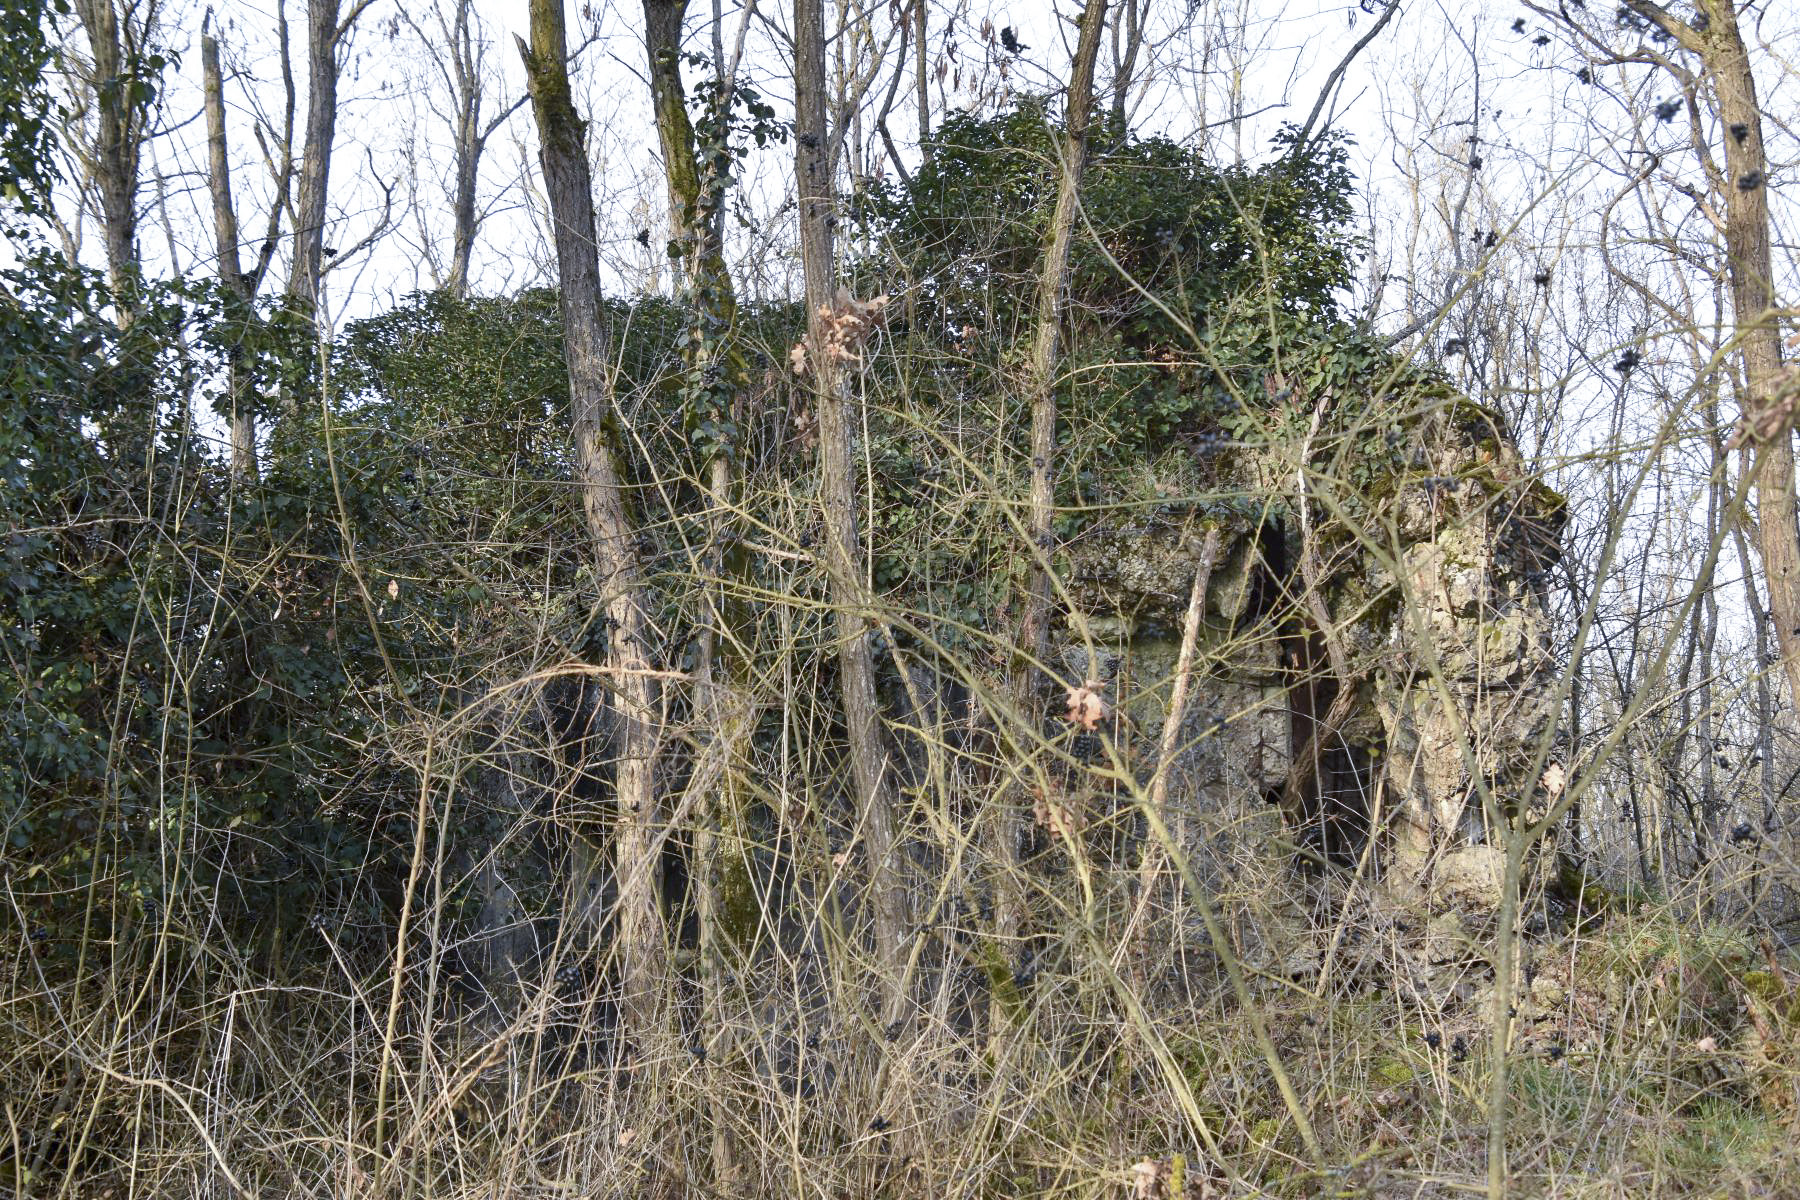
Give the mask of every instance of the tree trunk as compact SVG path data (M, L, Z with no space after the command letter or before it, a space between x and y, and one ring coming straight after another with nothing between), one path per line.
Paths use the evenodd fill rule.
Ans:
M1059 163L1057 199L1046 241L1036 300L1035 334L1023 387L1032 409L1030 491L1027 527L1030 540L1028 584L1020 636L1021 648L1012 683L1013 698L1026 729L1035 729L1048 703L1048 678L1041 665L1048 659L1051 598L1057 408L1055 386L1075 221L1087 152L1087 134L1092 112L1093 82L1108 0L1089 0L1081 19L1065 106L1065 130L1058 143ZM1027 926L1019 849L1024 832L1017 809L1000 805L994 814L992 851L1001 876L996 889L996 941L1004 949L1021 944ZM993 1014L996 1030L1005 1027L1006 1014L998 1009Z
M1082 17L1065 107L1065 131L1058 148L1060 158L1057 198L1038 283L1034 340L1025 384L1032 408L1029 531L1035 551L1021 641L1029 654L1041 663L1047 653L1051 585L1047 568L1053 533L1057 406L1054 378L1061 350L1061 324L1064 314L1071 251L1092 110L1093 82L1108 0L1089 0Z
M590 170L585 154L585 125L575 112L569 82L561 0L531 0L531 44L519 43L540 135L540 158L554 226L577 476L609 625L608 663L616 713L617 907L615 924L623 993L622 1015L629 1034L648 1040L660 1026L659 1002L667 960L661 909L660 828L664 818L655 785L656 687L651 671L650 629L640 596L644 587L616 449L607 437L613 399L608 363L611 337L601 302Z
M231 188L227 137L218 41L203 30L201 41L204 112L207 132L210 192L213 212L218 276L222 287L238 306L233 318L241 324L250 317L251 279L242 269L239 247L239 231ZM255 419L249 405L248 379L236 344L227 350L232 474L242 481L256 476Z
M721 934L721 876L742 860L743 815L749 801L738 766L740 747L755 725L743 706L751 664L728 647L747 645L743 604L732 595L732 583L746 572L745 554L734 545L732 445L726 422L743 377L733 361L732 340L737 312L734 287L722 253L717 219L728 180L700 168L680 70L680 39L687 0L644 0L645 38L651 94L669 197L671 238L684 246L690 329L683 348L684 365L700 410L687 413L691 421L711 422L715 432L709 471L708 537L698 572L711 590L698 653L695 706L721 771L694 832L692 873L700 970L701 1035L709 1049L702 1067L719 1086L721 1063L729 1058L732 1033L720 987L728 971ZM737 1157L727 1118L711 1121L712 1158L719 1181L735 1179ZM722 40L715 27L715 70L725 71L718 46Z
M1773 403L1783 370L1781 344L1773 307L1773 275L1762 119L1750 63L1731 0L1717 0L1710 33L1714 47L1711 62L1724 127L1727 171L1726 242L1735 321L1739 331L1748 393L1741 404L1748 424L1754 426L1760 413ZM1785 421L1761 449L1755 479L1758 536L1769 599L1793 703L1800 704L1800 528L1796 522L1795 462L1791 426Z
M447 48L456 114L452 249L450 270L445 284L448 292L459 299L466 297L472 249L476 231L476 192L479 163L485 139L480 127L482 95L480 64L472 44L470 0L457 0Z
M403 9L400 16L411 26L428 49L446 87L449 102L453 160L450 193L452 224L449 266L438 285L456 299L467 298L473 247L482 220L478 207L479 166L489 138L525 100L521 97L484 122L486 41L472 0L453 0L449 17L435 0L431 10L436 22L436 38Z
M1144 22L1148 14L1148 0L1123 0L1122 20L1116 21L1112 40L1114 68L1110 100L1110 115L1113 128L1110 136L1123 136L1126 126L1129 97L1144 39Z
M687 243L684 258L693 255L698 247L690 243L707 235L695 226L701 187L695 156L692 125L685 106L685 96L680 74L680 41L687 0L643 0L646 46L651 97L668 192L670 239ZM681 264L684 272L693 265L691 258Z
M653 107L668 193L671 239L683 246L682 277L688 279L696 300L705 304L712 318L729 327L736 318L735 294L724 259L718 218L728 181L718 169L703 166L696 145L695 131L685 105L685 92L680 72L681 28L688 0L644 0L645 38Z
M292 257L286 291L290 308L310 323L316 318L324 254L324 235L329 168L335 133L340 0L308 0L308 91L306 128L296 207Z
M77 0L75 7L90 45L97 130L92 150L91 167L100 196L109 282L121 324L129 323L137 309L136 286L139 267L136 240L136 202L145 105L136 74L142 68L140 47L128 47L123 39L118 12L112 0ZM148 30L139 30L139 41Z
M836 359L824 351L833 317L843 309L836 294L833 237L835 181L826 125L825 43L821 0L794 0L797 203L808 322L809 370L817 413L826 564L836 616L844 712L855 783L859 829L868 862L876 952L880 968L883 1024L891 1027L905 1015L904 971L910 904L901 867L897 805L880 726L857 516L857 499L851 470L852 440L849 381Z
M476 231L476 188L480 149L464 136L466 127L459 121L457 138L451 263L445 286L451 295L459 299L466 298L473 244Z
M1768 170L1755 77L1738 22L1735 0L1706 0L1699 7L1706 28L1698 29L1649 0L1627 0L1629 7L1700 58L1715 91L1725 150L1725 229L1727 264L1746 389L1741 401L1745 429L1757 430L1775 402L1783 374L1781 341L1773 306L1773 275L1767 183ZM1757 532L1768 596L1793 704L1800 704L1800 545L1791 421L1783 419L1754 453Z
M914 0L912 16L915 23L913 38L914 48L914 68L920 151L923 162L929 164L932 158L929 84L927 39L928 31L928 13L925 0Z

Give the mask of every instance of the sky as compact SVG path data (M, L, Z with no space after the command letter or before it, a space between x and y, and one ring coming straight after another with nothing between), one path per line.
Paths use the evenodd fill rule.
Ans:
M1720 338L1718 294L1700 268L1715 237L1707 210L1677 190L1699 181L1686 113L1659 121L1656 106L1681 95L1668 76L1646 66L1611 64L1529 4L1511 0L1401 0L1397 16L1344 71L1329 108L1334 124L1353 136L1369 255L1349 301L1380 330L1402 330L1461 294L1412 344L1476 396L1505 407L1528 454L1540 463L1572 470L1601 445L1645 446ZM326 311L338 327L439 282L448 260L450 143L446 86L434 56L445 0L370 0L345 49L332 177ZM1137 132L1171 135L1219 162L1263 160L1281 123L1304 121L1333 70L1377 19L1380 0L1155 0L1128 110ZM605 286L617 293L670 290L662 177L649 103L637 0L592 0L568 6L578 106L588 119ZM476 6L488 115L502 114L483 159L473 290L494 295L553 280L534 138L514 37L524 31L524 4L482 0ZM1073 49L1075 0L928 0L932 118L1061 90ZM198 82L204 0L161 0L163 40L174 54L144 170L141 252L152 274L211 271L212 238ZM254 127L278 124L282 103L275 0L217 0L212 19L224 46L235 190L246 239L260 240L271 193ZM1798 295L1791 179L1800 151L1800 5L1768 0L1744 6L1767 120L1780 294ZM792 154L784 145L749 158L735 193L730 247L740 292L751 298L789 298L800 291L790 221ZM786 3L691 0L687 49L730 57L743 30L739 79L791 116ZM869 94L880 102L896 57L894 0L839 0L838 11L871 15L872 41L845 35L830 47L835 74L877 71ZM904 164L916 163L918 124L910 76L898 86L888 122ZM1694 506L1705 476L1692 464L1671 474L1654 504ZM63 194L66 233L84 261L99 266L100 237ZM865 105L850 172L888 174ZM1613 368L1628 345L1644 358L1628 380ZM1616 23L1596 0L1596 29L1613 39ZM299 42L304 0L286 0ZM1110 87L1110 53L1103 53L1099 86ZM1635 34L1616 44L1661 51Z
M1717 315L1708 282L1678 256L1703 257L1714 236L1705 207L1683 200L1674 188L1699 182L1685 114L1664 123L1649 114L1680 92L1652 68L1609 65L1530 5L1513 0L1399 0L1400 12L1344 70L1328 109L1333 123L1352 136L1369 252L1350 301L1381 330L1404 329L1464 292L1421 343L1470 389L1517 395L1522 385L1505 373L1555 343L1558 370L1599 376L1628 340L1681 332L1676 317ZM368 0L344 50L327 244L336 250L325 281L326 313L337 326L440 283L448 264L450 147L447 86L436 55L451 0ZM1265 159L1280 124L1303 121L1350 47L1376 23L1380 0L1152 0L1128 111L1137 132L1167 134L1222 162ZM300 42L304 0L135 0L159 4L162 40L173 56L144 166L140 250L151 274L211 273L213 250L199 90L199 29L208 16L223 42L235 192L245 241L261 242L271 191L256 128L279 125L283 93L275 36L284 2ZM578 106L588 117L603 278L614 293L670 291L663 179L649 107L638 0L589 0L568 7ZM553 274L531 119L515 42L526 12L519 0L477 0L474 13L486 87L484 118L500 116L483 157L472 289L492 295L550 281ZM992 111L1018 96L1058 92L1072 53L1076 0L928 0L932 123L949 111ZM1745 8L1768 124L1780 291L1797 294L1790 176L1800 153L1800 8L1769 0ZM749 158L734 193L729 245L740 292L755 299L794 296L800 284L791 245L792 151L779 145ZM732 59L742 37L739 80L791 115L786 4L776 0L690 0L688 50ZM863 115L887 92L903 0L837 0L841 12L869 15L870 37L842 36L830 48L833 72L874 75ZM917 118L910 74L896 90L888 124L903 163L917 163ZM99 266L100 237L65 189L63 234L84 261ZM866 115L845 169L854 174L891 175ZM1525 349L1476 326L1498 308L1542 335ZM1691 349L1678 338L1645 358L1679 364ZM1613 406L1605 388L1585 387L1586 405L1598 414ZM1666 185L1660 210L1645 207L1643 177ZM1646 281L1635 299L1614 285L1623 273ZM285 241L267 286L273 291L285 273ZM1110 49L1102 55L1098 86L1111 87ZM1684 301L1673 314L1657 305L1671 295Z
M448 231L449 127L444 83L425 41L443 42L430 0L374 0L360 18L345 56L332 184L334 247L355 247L386 222L386 233L360 253L341 256L328 278L328 304L339 321L373 312L442 275ZM1201 142L1224 159L1259 158L1280 121L1305 119L1327 71L1375 16L1334 0L1201 0L1192 5L1158 2L1148 24L1152 43L1130 106L1135 128ZM658 239L646 250L634 234L662 222L661 175L644 79L644 52L636 3L571 4L571 40L584 44L574 63L579 104L589 118L604 266L620 289L670 286ZM1008 97L1060 91L1072 48L1074 4L931 1L929 41L935 111L996 107ZM144 259L175 270L203 268L212 245L198 85L198 31L206 9L194 0L165 0L164 37L179 57L163 97L162 126L146 165ZM520 107L495 131L482 167L483 234L476 252L476 289L499 292L543 280L549 264L528 107ZM272 3L220 3L214 18L224 49L236 190L245 232L261 229L269 189L251 128L278 120L282 96ZM780 243L792 158L784 147L750 162L738 194L756 229L738 236L749 294L781 294L795 285L792 273L771 250ZM788 116L787 11L764 0L750 12L739 74ZM484 1L477 5L492 115L517 101L524 84L512 38L523 31L523 4ZM688 22L689 50L711 56L716 10L728 58L747 14L742 2L695 0ZM1365 125L1384 97L1375 74L1379 44L1347 73L1342 94L1350 123ZM864 70L881 55L896 57L885 2L874 3L877 45L834 45L835 66ZM917 122L910 78L898 91L889 125L905 159L916 160ZM92 228L80 230L82 256L92 261L100 246ZM1023 50L1008 54L998 37L1010 27ZM304 5L292 0L296 36Z
M1403 261L1420 224L1442 239L1467 185L1505 239L1539 241L1574 208L1602 208L1609 179L1629 169L1613 140L1629 112L1673 91L1579 84L1574 73L1585 62L1566 37L1522 3L1401 0L1401 13L1346 70L1331 105L1335 123L1355 137L1377 261ZM427 42L441 43L441 0L373 0L362 13L344 56L329 242L345 251L328 276L330 310L340 319L365 315L442 276L448 232L449 129L444 81ZM1224 161L1263 158L1279 124L1304 120L1332 68L1375 19L1377 0L1155 0L1147 26L1150 46L1129 105L1134 129L1183 139ZM198 30L209 11L224 45L236 190L246 237L263 226L269 190L252 126L279 118L281 94L274 1L161 0L163 38L175 54L145 172L142 254L165 271L205 269L212 247L198 93ZM604 0L569 7L579 103L588 116L605 269L620 290L670 287L658 237L644 248L635 233L662 224L662 183L648 103L638 5ZM946 110L993 109L1009 97L1060 90L1072 50L1074 3L928 0L934 120ZM528 106L512 107L523 87L514 37L523 31L523 4L478 0L476 14L488 82L487 115L512 108L491 139L482 170L483 233L476 250L476 290L500 292L543 280L549 265ZM690 51L711 55L716 27L728 58L747 19L740 76L788 115L787 12L781 3L694 0L687 27ZM791 159L781 147L749 162L737 196L752 224L736 242L749 294L782 294L794 285L782 248ZM1771 48L1762 56L1764 97L1772 116L1800 113L1795 13L1756 23ZM840 69L896 58L889 0L854 0L874 13L876 48L848 39L831 48ZM908 162L917 155L911 79L899 87L888 125ZM70 215L85 260L95 260L99 238ZM1770 130L1775 150L1796 158L1792 133ZM1024 49L1009 54L998 38L1008 28ZM304 3L288 0L297 38ZM886 173L880 157L853 165Z

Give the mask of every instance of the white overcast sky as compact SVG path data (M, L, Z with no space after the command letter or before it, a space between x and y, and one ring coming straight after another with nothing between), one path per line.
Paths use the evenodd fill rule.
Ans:
M1477 255L1452 262L1448 238L1500 234L1495 262L1515 249L1558 259L1599 235L1592 221L1631 175L1630 113L1674 92L1662 81L1643 89L1644 69L1596 71L1603 87L1583 87L1574 74L1583 61L1568 39L1515 0L1402 0L1402 13L1347 70L1335 100L1339 124L1353 134L1374 251L1369 280L1390 276L1375 303L1394 322L1438 292L1444 268L1478 269ZM432 286L447 249L449 161L444 86L419 35L438 36L432 0L374 0L363 14L344 60L328 242L341 250L360 244L388 213L393 226L361 254L343 256L328 277L328 305L338 320L380 310L408 291ZM1281 121L1303 121L1330 70L1376 18L1354 0L1154 0L1150 24L1155 45L1131 104L1135 128L1200 143L1214 159L1261 158ZM604 267L619 290L669 286L659 235L639 246L638 230L661 231L662 183L643 75L644 55L636 0L601 0L568 6L580 105L588 118ZM933 88L933 106L990 110L1009 94L1056 91L1068 68L1074 0L930 0L930 62L947 73ZM203 0L164 0L164 40L181 58L169 77L160 133L145 163L141 246L151 269L207 271L212 248L197 81ZM535 134L525 107L495 132L483 163L481 201L487 216L475 253L475 289L497 292L545 281L549 257L536 210ZM269 194L252 127L280 110L274 0L217 0L215 20L225 47L236 190L245 240L259 240ZM751 295L784 295L795 283L780 212L790 188L791 157L784 147L751 162L738 197L751 222L735 235L743 288ZM1758 58L1773 154L1790 162L1799 156L1790 129L1800 110L1798 14L1771 0L1747 29L1765 45ZM787 4L760 0L750 23L741 75L788 116ZM477 9L490 73L489 114L517 98L523 83L512 38L524 29L524 3L482 0ZM711 54L717 12L728 53L744 15L743 0L693 0L687 28L690 50ZM917 140L910 80L901 86L889 127L907 156ZM1650 131L1670 148L1671 174L1693 174L1680 121ZM878 39L901 7L886 0L856 0L871 10ZM99 237L65 206L88 262L99 254ZM1010 26L1027 49L1013 57L995 43L999 29ZM305 0L287 0L296 43L302 38ZM860 48L845 46L853 65L866 61ZM1779 197L1787 163L1773 172ZM294 66L304 89L302 49Z
M1354 297L1384 329L1396 330L1461 288L1472 294L1418 344L1483 400L1517 399L1556 381L1555 410L1538 427L1527 402L1517 433L1540 464L1571 463L1562 487L1594 446L1647 439L1667 408L1654 389L1679 396L1695 377L1693 358L1717 332L1690 328L1717 315L1711 282L1648 239L1676 239L1703 262L1714 239L1705 207L1682 198L1675 185L1700 183L1684 114L1658 122L1654 106L1679 94L1668 78L1642 66L1593 68L1591 86L1576 75L1587 62L1573 40L1517 0L1400 0L1402 13L1348 69L1336 94L1337 125L1352 133L1370 256ZM444 88L420 35L438 31L432 0L372 0L351 39L343 70L328 244L343 251L365 242L387 213L392 225L360 253L341 253L327 279L327 309L336 323L383 310L409 292L433 286L447 253L449 153ZM1134 128L1194 143L1215 161L1260 160L1282 121L1303 121L1330 70L1377 17L1354 0L1153 0L1151 50L1131 100ZM568 7L578 103L587 118L607 286L624 293L670 287L662 246L663 183L649 107L637 0L596 0ZM992 111L1009 96L1059 90L1070 58L1075 0L929 0L934 120L946 109ZM198 40L205 0L164 0L165 43L181 57L168 78L159 132L144 163L142 254L151 273L211 273L211 220L205 188ZM529 108L521 108L492 136L483 165L480 202L487 215L474 254L473 289L495 294L550 280ZM252 128L281 107L274 0L214 0L225 51L236 191L245 241L260 241L270 191ZM1794 301L1796 273L1793 173L1800 158L1800 3L1765 0L1743 6L1765 114L1777 221L1777 293ZM731 226L738 286L749 297L792 296L799 286L782 207L791 194L792 153L784 146L751 160L736 196L747 222ZM791 116L785 0L760 0L749 26L740 78ZM513 37L525 28L525 4L482 0L478 8L490 79L487 113L514 102L523 84ZM688 48L710 55L716 26L729 48L745 15L744 0L692 0ZM1624 405L1611 364L1626 343L1641 346L1645 363L1631 379L1646 400ZM889 126L904 155L917 154L911 81L901 85ZM1690 470L1645 504L1695 507L1704 475ZM62 208L85 261L99 266L100 237L65 198ZM1534 338L1500 345L1483 323L1499 310ZM905 3L840 0L872 11L878 40ZM289 0L300 86L304 86L303 0ZM1617 0L1588 0L1600 27L1609 27ZM1027 47L1015 57L996 44L1005 26ZM1452 337L1472 347L1467 356L1444 353ZM1673 543L1658 551L1679 562L1689 549ZM866 51L843 42L852 67ZM1647 285L1622 289L1619 272Z

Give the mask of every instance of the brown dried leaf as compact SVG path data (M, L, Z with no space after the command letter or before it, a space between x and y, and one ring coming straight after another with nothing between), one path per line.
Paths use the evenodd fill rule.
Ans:
M1155 1200L1163 1195L1168 1170L1167 1165L1159 1161L1146 1158L1133 1165L1130 1170L1134 1200Z
M792 418L793 436L800 450L809 453L814 449L817 443L817 423L811 408L800 408L793 413Z
M1059 799L1048 798L1040 792L1034 795L1033 814L1036 824L1055 836L1072 839L1080 834L1085 827L1085 816L1080 807L1066 803Z
M1087 731L1093 731L1108 717L1110 710L1099 690L1102 685L1097 681L1089 679L1079 686L1068 689L1066 700L1067 708L1065 719Z

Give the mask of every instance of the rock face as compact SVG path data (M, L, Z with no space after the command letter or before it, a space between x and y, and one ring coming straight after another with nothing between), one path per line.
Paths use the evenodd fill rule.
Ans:
M1484 443L1459 445L1448 429L1437 435L1449 468L1423 496L1409 489L1400 493L1396 525L1406 543L1393 587L1403 599L1374 672L1371 698L1385 741L1384 785L1394 800L1389 876L1402 885L1489 907L1498 901L1501 852L1487 826L1495 811L1530 814L1541 797L1534 762L1547 749L1560 706L1540 579L1552 562L1562 513L1558 496L1521 481L1516 458L1496 433Z
M1439 908L1487 909L1499 901L1503 852L1490 822L1542 806L1534 765L1560 710L1542 581L1557 554L1562 498L1525 475L1516 452L1490 413L1463 400L1447 400L1368 456L1321 458L1325 437L1295 447L1239 448L1211 467L1217 503L1148 506L1144 517L1094 527L1069 542L1071 591L1077 603L1059 648L1070 677L1095 679L1112 689L1140 763L1155 760L1176 660L1181 622L1207 528L1221 531L1221 552L1207 584L1205 618L1167 816L1172 827L1189 828L1197 814L1222 810L1280 812L1280 839L1314 865L1362 863L1395 897Z

